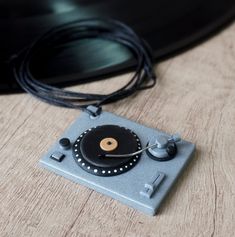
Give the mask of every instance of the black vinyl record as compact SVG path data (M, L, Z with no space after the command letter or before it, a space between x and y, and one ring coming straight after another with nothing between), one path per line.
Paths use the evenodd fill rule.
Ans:
M0 73L1 77L0 86L0 93L16 92L20 90L13 77L9 62L11 58L21 50L28 46L33 40L53 26L77 19L96 17L108 17L120 20L129 25L149 43L153 49L156 60L168 57L199 42L218 30L227 23L234 19L235 13L235 0L147 0L143 1L127 0L115 0L111 1L105 0L100 1L92 0L43 0L39 1L27 0L7 0L9 1L0 0L0 29L1 33L0 42ZM46 82L58 85L68 85L80 83L92 77L103 78L112 74L123 72L130 69L135 63L130 53L123 47L112 42L96 39L94 40L82 40L73 45L68 49L60 52L56 57L49 55L42 55L32 66L33 74L37 77L42 79Z

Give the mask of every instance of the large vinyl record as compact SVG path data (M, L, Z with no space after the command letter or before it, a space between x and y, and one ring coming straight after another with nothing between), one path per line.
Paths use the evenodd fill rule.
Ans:
M155 57L159 60L164 57L168 57L199 42L218 30L233 19L235 15L235 0L147 0L143 1L129 0L104 0L100 1L92 0L42 0L38 1L28 0L0 0L0 29L1 33L0 42L0 73L1 77L0 84L0 93L20 91L12 74L9 61L18 52L29 45L33 40L53 26L80 18L101 17L110 17L120 20L134 28L153 48ZM33 73L39 78L44 78L45 82L61 85L68 85L81 82L93 76L102 78L107 75L119 73L128 69L135 64L129 52L123 47L112 42L97 40L83 40L73 45L69 49L62 51L56 55L43 55L31 65ZM50 82L47 78L51 78Z

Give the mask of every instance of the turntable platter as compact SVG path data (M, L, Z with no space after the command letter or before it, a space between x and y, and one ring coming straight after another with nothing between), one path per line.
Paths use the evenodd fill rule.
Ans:
M106 176L110 176L120 174L125 172L133 168L140 158L141 154L130 157L118 158L111 158L103 156L106 154L127 154L135 152L141 149L141 144L139 139L135 133L129 129L115 125L104 125L93 128L88 129L79 136L74 144L73 149L73 156L79 166L88 172L95 175Z

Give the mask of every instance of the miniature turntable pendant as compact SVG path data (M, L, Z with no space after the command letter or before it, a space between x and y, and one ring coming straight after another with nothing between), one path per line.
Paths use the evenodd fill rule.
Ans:
M130 206L148 214L154 215L163 200L186 165L193 156L195 145L182 139L177 135L170 135L155 129L147 127L111 113L102 111L99 115L94 117L84 111L64 134L60 137L39 162L48 169L73 181L110 196ZM96 113L97 108L90 105L89 109Z

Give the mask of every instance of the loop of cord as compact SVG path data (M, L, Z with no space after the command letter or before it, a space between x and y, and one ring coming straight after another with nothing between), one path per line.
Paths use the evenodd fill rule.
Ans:
M140 90L151 88L156 84L156 77L153 66L154 61L153 58L152 51L148 44L142 39L128 26L118 21L109 19L85 19L83 20L79 20L55 27L50 30L13 58L13 69L14 75L19 85L27 92L39 99L53 105L69 108L81 109L89 113L87 106L92 105L99 107L105 104L117 101L125 98ZM99 38L117 42L129 49L136 60L136 71L128 83L118 90L108 94L96 94L76 92L52 86L44 83L36 79L32 74L30 70L30 66L32 59L36 58L38 53L46 52L49 50L69 47L69 43L84 39L94 39ZM94 82L96 79L92 79Z

